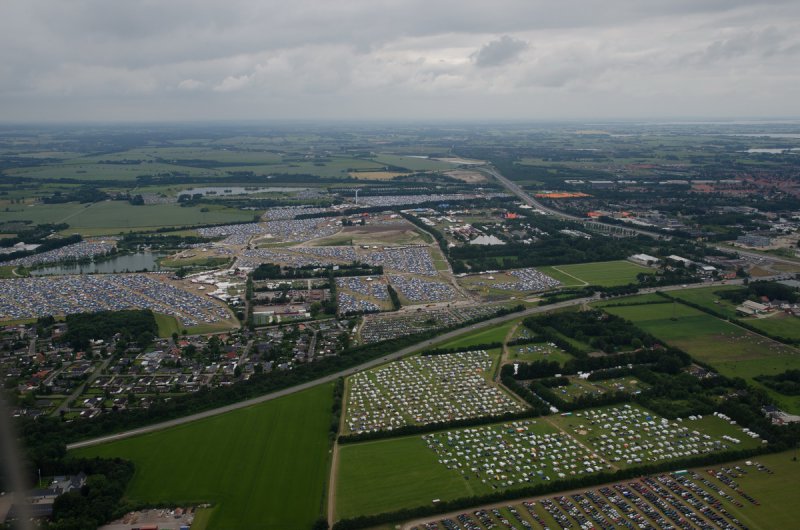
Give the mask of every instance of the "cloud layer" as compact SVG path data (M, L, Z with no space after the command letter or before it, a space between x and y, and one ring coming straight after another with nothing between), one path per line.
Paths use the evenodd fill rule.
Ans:
M120 3L103 0L11 0L0 5L0 115L4 121L270 119L545 119L761 116L800 116L797 94L800 78L800 3L791 1L695 0L561 0L430 1L414 0L297 0L290 2L255 0L128 0Z

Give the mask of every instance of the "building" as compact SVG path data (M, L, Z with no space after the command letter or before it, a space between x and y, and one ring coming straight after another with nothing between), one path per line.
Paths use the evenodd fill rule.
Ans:
M639 264L645 266L650 266L658 264L660 262L659 258L645 254L636 254L629 257L628 256L628 260L634 263Z
M738 237L736 243L743 246L754 247L767 247L771 245L773 241L772 236L762 233L750 233Z
M686 258L676 255L671 255L667 257L667 260L677 263L681 263L686 267L690 267L693 263L692 261Z
M766 313L768 311L769 307L763 304L747 300L740 305L736 308L737 313L747 316L754 316L760 314Z

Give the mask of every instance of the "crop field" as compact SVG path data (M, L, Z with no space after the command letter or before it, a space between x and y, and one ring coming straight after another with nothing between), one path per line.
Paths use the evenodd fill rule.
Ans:
M553 266L549 267L539 267L540 271L560 281L566 286L580 286L584 285L613 286L624 285L637 282L637 275L642 273L653 274L653 270L624 260L619 261L601 262Z
M624 523L638 527L644 523L651 527L674 526L677 521L664 514L660 507L668 505L675 509L675 517L711 527L713 518L735 527L734 517L753 530L765 530L794 527L796 516L789 507L793 501L794 489L800 476L800 463L792 460L790 452L761 456L751 461L739 461L712 468L660 474L584 490L564 495L552 495L514 502L498 507L474 508L457 515L441 517L414 524L414 530L429 528L448 528L454 530L473 528L556 528L585 526L608 528L620 526Z
M478 350L450 354L408 357L356 375L349 378L345 421L346 431L359 433L394 429L408 425L420 425L479 417L492 416L524 411L527 407L503 391L491 381L494 360L486 351Z
M338 519L430 504L435 499L446 500L557 480L572 476L637 465L636 458L643 462L662 461L707 452L759 445L738 428L717 417L663 423L660 417L639 407L618 407L583 410L584 416L558 416L502 423L364 443L342 445L339 450L339 468L336 511ZM601 414L616 414L617 419L611 422ZM738 445L721 437L728 436L741 440ZM666 450L658 442L673 444ZM631 438L621 442L617 440L622 436ZM600 421L592 424L595 414Z
M9 207L9 211L0 211L0 222L15 220L29 220L35 223L66 223L70 225L68 232L73 233L87 229L95 235L98 228L107 234L111 234L141 229L153 229L159 227L251 221L254 213L247 211L210 205L205 212L201 207L181 207L176 204L163 204L134 206L124 201L103 201L92 205L75 203L53 204L18 205Z
M332 385L322 385L309 390L262 404L151 434L74 451L75 456L123 457L134 462L137 469L126 494L133 502L183 505L210 501L214 506L207 529L254 528L284 529L289 528L309 528L322 512L328 465L328 432L332 399Z

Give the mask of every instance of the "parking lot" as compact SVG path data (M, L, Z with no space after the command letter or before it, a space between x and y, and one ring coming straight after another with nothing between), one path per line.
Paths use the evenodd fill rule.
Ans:
M102 275L79 275L56 277L41 277L0 280L0 320L12 319L35 318L42 316L101 311L105 310L144 309L175 316L186 326L217 322L231 318L227 310L211 300L175 286L167 281L164 276L141 274L106 274Z
M774 471L758 462L743 462L704 470L692 470L658 474L634 480L540 497L520 502L503 503L444 516L427 522L415 522L402 527L406 530L489 530L497 528L516 529L598 529L609 530L617 528L638 529L703 529L745 530L751 528L741 518L744 513L758 518L762 500L750 493L737 482L745 477L769 482Z

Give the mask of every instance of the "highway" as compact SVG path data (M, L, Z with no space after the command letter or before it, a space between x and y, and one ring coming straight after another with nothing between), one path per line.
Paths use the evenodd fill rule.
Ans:
M586 224L586 219L572 215L547 207L532 197L517 184L504 176L491 166L487 166L477 167L475 169L491 176L498 180L505 187L511 192L519 197L522 201L528 205L551 215L564 219ZM605 227L611 230L624 230L656 239L661 239L668 236L626 225L614 225L593 221L593 224Z
M349 376L357 372L377 366L389 361L395 360L420 350L448 341L466 333L494 326L515 319L566 307L577 306L590 302L599 301L599 297L587 297L527 309L521 312L513 313L447 332L378 358L315 380L251 399L183 417L174 419L119 433L73 443L66 446L68 450L92 446L145 434L177 426L262 403L308 389L318 385L334 381L339 378ZM723 282L706 282L701 284L678 285L656 288L640 289L641 294L690 288L699 288L723 284ZM726 285L740 284L741 280L726 281Z

